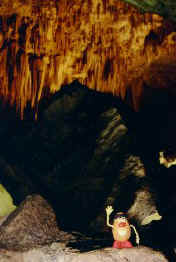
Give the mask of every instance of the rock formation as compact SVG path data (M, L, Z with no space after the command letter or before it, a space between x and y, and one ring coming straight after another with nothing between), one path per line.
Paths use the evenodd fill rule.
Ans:
M21 203L20 207L16 209L13 213L11 213L8 217L2 224L0 228L1 233L0 240L0 248L3 248L13 250L26 250L42 245L56 241L59 237L59 228L56 221L56 217L49 204L41 197L37 195L35 196L28 196L26 200Z
M176 57L175 44L176 35L174 23L165 20L157 14L141 13L136 9L130 5L121 1L105 0L66 1L48 0L44 1L32 0L16 0L9 4L7 0L2 0L0 4L0 83L1 87L0 94L3 100L15 105L20 113L22 118L27 105L29 102L36 113L38 104L41 98L60 89L61 85L70 83L76 79L90 88L104 92L110 92L128 101L137 110L140 105L140 100L143 90L143 82L149 80L145 72L150 70L151 65L162 64L167 69L169 64L175 64ZM153 86L164 77L160 71L159 76L155 74L149 82ZM175 78L169 70L169 79ZM162 85L167 86L167 79Z
M17 133L12 129L10 133L2 139L5 143L1 145L1 153L6 161L0 160L2 172L1 180L3 184L12 195L17 206L27 194L38 193L50 200L57 210L62 224L80 228L86 228L91 219L96 215L97 210L102 204L107 195L118 172L123 164L124 155L130 150L131 144L130 137L127 126L128 121L133 114L121 101L116 99L111 95L103 94L82 86L77 83L73 83L72 85L65 87L52 98L48 105L42 108L39 121L35 123L23 133L23 120ZM83 213L84 219L79 215Z

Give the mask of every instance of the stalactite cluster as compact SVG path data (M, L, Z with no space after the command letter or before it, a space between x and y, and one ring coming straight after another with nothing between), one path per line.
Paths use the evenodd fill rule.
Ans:
M30 103L35 112L37 112L37 105L41 98L49 92L53 93L60 89L61 85L69 83L76 79L90 88L104 92L110 92L121 97L124 100L130 92L132 99L133 108L137 109L142 91L142 85L144 72L154 61L176 59L176 52L175 48L176 36L173 25L156 14L141 14L138 10L126 3L115 0L59 0L48 0L44 1L40 0L16 0L9 4L10 1L2 0L0 4L0 95L3 100L15 105L22 118L26 104Z

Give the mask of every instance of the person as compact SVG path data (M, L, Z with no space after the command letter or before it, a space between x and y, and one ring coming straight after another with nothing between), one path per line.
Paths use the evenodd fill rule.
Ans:
M171 166L176 165L176 152L172 150L169 148L165 150L159 152L159 160L160 164L165 166L166 168L170 168Z
M135 227L133 225L129 224L128 220L125 214L126 213L120 212L116 213L115 217L114 215L113 225L110 224L109 219L109 218L111 214L114 210L113 210L112 206L107 206L106 211L106 218L107 226L111 227L114 240L113 247L116 248L132 248L133 246L131 242L129 241L131 234L131 228L133 228L135 232L136 236L136 242L139 246L139 236L137 232Z

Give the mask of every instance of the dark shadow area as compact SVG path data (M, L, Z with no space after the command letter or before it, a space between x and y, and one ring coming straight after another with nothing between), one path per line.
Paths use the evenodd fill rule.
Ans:
M139 115L140 120L139 135L143 147L149 151L152 144L152 151L157 151L166 147L172 146L172 148L176 148L175 134L176 130L176 102L175 104L176 97L175 90L170 88L166 89L162 88L152 88L145 85L141 102L140 110Z
M151 179L151 183L153 188L156 193L156 206L163 218L158 222L153 222L148 226L144 227L141 234L146 236L143 240L144 245L151 246L163 250L170 262L176 259L176 257L172 247L175 247L175 240L176 228L175 224L176 216L176 193L175 189L176 183L176 166L174 166L167 168L159 164L159 152L165 149L171 148L172 152L176 152L176 141L175 137L176 131L176 92L174 83L169 80L171 77L168 76L168 88L152 88L146 85L144 87L143 95L141 101L140 111L138 115L140 125L137 134L138 139L137 144L137 150L141 157L145 167L148 179ZM170 248L167 248L168 242Z

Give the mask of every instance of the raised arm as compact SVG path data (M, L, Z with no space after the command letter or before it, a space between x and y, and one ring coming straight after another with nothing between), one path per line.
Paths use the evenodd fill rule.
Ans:
M110 214L114 211L113 210L112 206L107 206L106 211L106 218L107 226L112 227L113 229L113 225L110 224L109 221Z
M139 245L140 239L139 235L135 227L136 226L134 226L130 224L130 228L131 226L134 230L136 237L136 244Z

